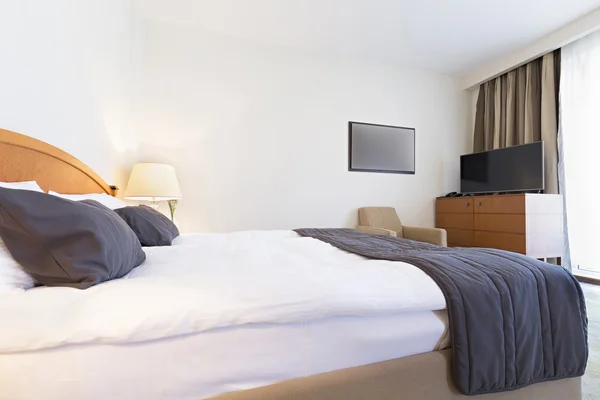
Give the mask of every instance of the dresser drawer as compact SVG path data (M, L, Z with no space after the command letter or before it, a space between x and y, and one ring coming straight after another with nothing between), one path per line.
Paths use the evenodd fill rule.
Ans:
M474 236L474 246L479 247L492 248L510 251L523 254L526 254L526 237L524 234L504 233L493 232L475 231Z
M474 244L474 240L473 231L471 230L450 229L446 229L447 235L448 247L472 247Z
M488 196L476 197L473 199L474 203L474 212L477 213L504 214L525 214L526 206L524 195L512 195L510 196Z
M467 229L472 230L474 226L472 214L436 214L436 227L445 229L449 228L460 229Z
M474 226L476 231L485 231L498 232L526 234L526 218L525 214L475 214L474 219Z
M463 198L453 198L437 199L436 204L436 213L441 214L456 213L473 214L473 197L465 197Z

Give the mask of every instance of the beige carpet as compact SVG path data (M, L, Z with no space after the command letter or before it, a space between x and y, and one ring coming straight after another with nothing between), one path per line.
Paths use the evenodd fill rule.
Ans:
M581 284L586 298L586 302L588 315L588 330L589 358L587 366L586 373L583 377L583 400L600 400L600 286L585 284Z

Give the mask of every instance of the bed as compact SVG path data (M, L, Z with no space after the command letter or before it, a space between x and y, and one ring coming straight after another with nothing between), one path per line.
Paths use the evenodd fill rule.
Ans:
M108 282L83 291L67 288L40 288L0 297L0 314L3 322L0 334L0 399L129 399L136 398L203 399L458 399L470 397L460 394L453 382L451 371L452 356L444 298L438 286L423 271L406 263L367 259L289 231L181 235L170 248L146 248L147 261L122 279ZM117 191L79 160L47 144L13 132L0 130L0 182L36 180L43 189L66 193L105 193L114 195ZM474 398L513 399L581 399L581 378L571 378L534 384L518 390L478 396ZM203 253L202 264L194 256Z

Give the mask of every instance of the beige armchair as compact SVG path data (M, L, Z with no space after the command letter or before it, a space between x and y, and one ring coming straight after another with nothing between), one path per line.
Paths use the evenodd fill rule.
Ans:
M356 229L363 232L374 234L380 234L404 238L412 240L430 243L442 246L447 246L447 235L444 229L403 226L394 208L390 207L364 207L359 209L359 224Z

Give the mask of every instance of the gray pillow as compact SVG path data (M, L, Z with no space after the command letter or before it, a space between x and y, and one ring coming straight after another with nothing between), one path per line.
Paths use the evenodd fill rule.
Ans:
M77 202L38 192L0 188L0 236L14 259L40 284L48 286L65 286L84 289L104 281L122 277L145 260L145 255L136 236L122 219L111 210L96 201L88 200Z
M147 206L142 205L140 206L130 206L114 210L129 226L137 236L142 246L170 246L172 242L179 234L179 230L172 221L163 214Z

